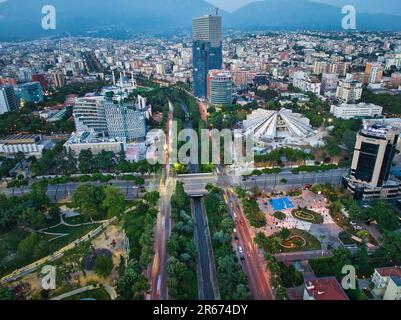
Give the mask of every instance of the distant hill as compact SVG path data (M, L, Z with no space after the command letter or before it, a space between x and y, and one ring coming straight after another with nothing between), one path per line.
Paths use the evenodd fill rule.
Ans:
M130 29L138 32L167 33L179 30L189 30L192 18L198 16L209 13L212 5L203 0L51 0L8 0L0 4L0 40L18 40L65 33L77 34L102 30L112 35L114 31ZM259 28L312 29L340 29L342 16L340 8L304 0L268 0L249 4L231 13L221 11L224 27L235 27L244 29ZM378 30L401 30L401 20L399 16L395 16L380 14L362 14L358 15L358 27L362 29ZM54 32L44 31L41 27L42 14L40 8L50 3L55 6L57 14L57 28Z
M380 13L393 15L397 15L401 16L401 0L310 0L316 2L323 3L339 7L346 5L353 5L359 11L364 13L368 13L375 14Z
M317 29L329 29L340 30L343 16L340 8L324 4L312 2L307 0L267 0L258 2L251 3L239 9L229 16L227 24L237 27L255 27L260 27L289 28L294 29L298 28ZM399 16L395 16L382 14L375 14L359 13L357 10L357 28L365 30L401 30L401 20Z

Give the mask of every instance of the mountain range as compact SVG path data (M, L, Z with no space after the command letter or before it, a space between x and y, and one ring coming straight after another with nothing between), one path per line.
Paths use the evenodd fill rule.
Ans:
M0 40L20 40L65 33L76 34L98 34L99 30L111 32L131 29L136 32L145 32L161 34L175 32L179 30L190 30L191 19L211 12L213 6L205 0L62 0L8 0L4 2L0 1ZM249 3L233 12L220 11L223 18L223 27L228 28L236 28L248 30L265 28L289 29L341 30L342 16L340 7L342 0L334 0L338 7L319 2L328 0L264 0L256 2ZM364 13L357 9L357 28L361 30L401 30L401 20L400 16L381 13ZM41 21L44 16L41 12L43 5L52 4L56 9L57 28L53 31L41 29ZM395 0L395 5L401 1ZM350 2L360 0L346 0ZM366 2L373 0L362 0Z

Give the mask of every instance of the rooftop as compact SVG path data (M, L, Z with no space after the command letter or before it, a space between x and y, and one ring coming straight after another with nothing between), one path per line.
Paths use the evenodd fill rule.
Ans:
M395 267L390 267L376 268L376 270L382 277L386 277L395 276L401 278L401 268L397 266L393 266Z
M328 277L326 278L318 278L310 280L305 283L305 288L310 296L314 297L317 300L350 300L346 294L343 289L338 282L335 277Z
M13 134L0 139L0 143L5 144L18 144L35 143L39 142L41 139L41 135L35 134Z
M256 139L269 140L277 138L293 137L294 138L304 138L312 135L315 133L307 118L303 117L301 114L293 113L292 110L287 109L283 109L276 111L261 109L257 109L247 116L247 118L243 123L244 128L247 133L253 132Z
M71 135L70 139L65 143L68 145L76 144L95 143L109 143L118 142L125 143L126 139L122 137L123 138L112 138L104 136L103 135L90 132L80 132L72 135Z

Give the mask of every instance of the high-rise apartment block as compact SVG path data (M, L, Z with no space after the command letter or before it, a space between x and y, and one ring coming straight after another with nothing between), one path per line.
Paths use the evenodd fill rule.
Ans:
M359 200L363 199L392 198L398 198L400 191L400 183L389 179L393 161L396 151L396 147L399 136L398 130L390 126L384 126L377 124L366 124L359 132L357 136L354 153L351 166L350 174L344 178L343 184L353 193L355 199Z
M223 70L210 70L208 77L208 98L210 103L214 105L231 105L232 101L232 87L233 83L232 81L232 77L230 73Z
M338 85L337 88L336 97L341 101L347 103L354 103L362 98L362 91L363 90L362 83L357 81L351 80L340 80Z
M73 108L73 113L76 129L78 132L82 132L86 131L91 132L107 132L107 125L105 113L105 101L103 96L97 96L95 97L85 97L76 99L75 104Z
M110 137L114 138L121 137L125 137L127 141L134 140L145 139L146 135L146 122L145 113L140 111L135 110L134 107L128 104L117 104L112 102L108 102L105 106L105 113L107 125L108 133Z
M12 86L0 86L0 114L3 114L7 112L18 111L18 104L16 96L14 90Z
M54 70L52 74L52 82L54 87L59 88L60 88L66 85L66 79L64 73L61 71L63 70Z

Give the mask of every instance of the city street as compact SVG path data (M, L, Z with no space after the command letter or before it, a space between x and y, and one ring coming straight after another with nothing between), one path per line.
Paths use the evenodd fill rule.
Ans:
M341 184L343 175L349 172L349 168L342 168L328 171L294 174L288 170L285 170L279 174L267 174L249 177L242 181L241 183L248 191L256 186L261 190L268 192L284 191L296 187L303 186L307 184L325 183L329 183L333 185L337 185ZM279 181L283 179L287 180L286 184Z
M165 164L160 181L159 186L160 199L159 202L159 211L156 224L154 236L154 250L155 254L152 260L149 281L150 279L151 291L150 300L168 300L167 277L167 242L170 237L171 231L171 197L174 191L175 185L175 180L170 169L169 158L169 152L166 152L165 155ZM172 125L173 105L169 100L169 109L167 125L168 134L166 143L167 147L170 152L172 145Z
M219 168L220 175L219 176L219 183L224 189L227 198L227 202L231 215L235 218L237 235L244 251L245 259L243 263L243 268L248 277L249 286L254 299L261 300L273 300L273 295L270 283L269 275L263 255L260 255L253 241L253 237L249 226L241 207L240 203L232 189L233 185L228 183L229 180L224 168Z
M73 194L79 185L82 185L83 183L70 182L65 184L49 185L46 193L49 198L51 202L56 203L63 200L70 199ZM120 189L125 196L127 200L132 200L138 198L139 188L134 182L130 181L112 180L107 185L112 185ZM17 188L0 188L0 192L8 196L20 196L25 194L30 191L30 187L28 186ZM105 185L107 183L95 182L89 182L92 184L98 186ZM145 183L145 188L152 182L148 179Z

